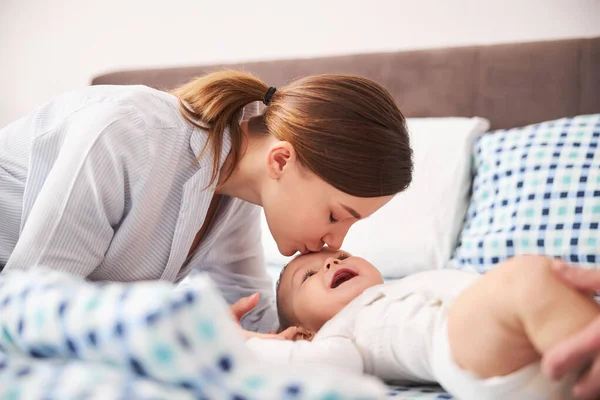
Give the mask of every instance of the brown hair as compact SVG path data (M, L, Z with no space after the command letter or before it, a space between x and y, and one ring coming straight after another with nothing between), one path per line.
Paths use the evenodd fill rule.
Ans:
M366 78L354 76L330 74L311 76L293 82L286 86L277 89L269 104L260 115L253 117L248 121L250 133L271 134L278 139L292 144L302 165L342 192L357 197L376 197L396 194L407 188L412 178L412 154L404 118L390 93L380 85ZM243 107L255 101L262 101L269 87L252 74L234 71L223 71L211 73L187 83L173 92L180 99L183 117L195 125L208 130L208 140L214 159L211 183L218 178L224 132L229 125L232 146L232 167L226 172L225 180L230 177L240 158L242 133L237 121Z
M276 297L276 307L279 324L278 328L277 333L281 333L286 329L290 327L295 325L283 310L282 300L280 296L280 287L281 281L286 269L289 264L285 264L280 273L279 277L276 283L276 287L275 291Z

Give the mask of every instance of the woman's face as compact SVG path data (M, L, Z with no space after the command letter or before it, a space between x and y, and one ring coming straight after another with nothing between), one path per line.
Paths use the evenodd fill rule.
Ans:
M269 178L262 194L262 202L269 227L281 254L290 256L297 252L305 254L309 252L318 252L326 243L333 251L340 248L349 229L356 221L368 217L392 199L393 195L374 198L361 198L348 195L335 188L301 165L296 158L294 150L288 142L277 142L268 153L267 167Z

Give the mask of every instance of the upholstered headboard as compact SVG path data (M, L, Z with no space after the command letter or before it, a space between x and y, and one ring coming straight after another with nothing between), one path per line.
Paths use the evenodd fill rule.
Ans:
M162 89L170 89L195 77L216 69L231 68L253 72L269 85L279 86L296 78L312 74L331 73L345 73L362 75L378 81L392 92L406 117L480 116L488 118L494 128L509 128L561 117L600 112L600 37L592 38L482 46L461 47L387 53L364 54L319 58L234 64L115 72L95 77L91 84L144 84Z

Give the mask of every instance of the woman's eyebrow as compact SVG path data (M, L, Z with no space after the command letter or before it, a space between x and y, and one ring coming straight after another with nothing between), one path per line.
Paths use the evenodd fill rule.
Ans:
M362 218L359 213L352 208L343 204L340 203L341 206L349 213L355 218L359 220L362 219Z

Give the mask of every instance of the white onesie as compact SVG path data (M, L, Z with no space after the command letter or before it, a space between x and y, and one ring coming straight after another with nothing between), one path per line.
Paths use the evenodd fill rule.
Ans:
M298 341L270 340L253 338L247 341L247 346L261 359L282 364L311 364L328 365L347 370L376 376L389 383L421 382L428 383L436 382L461 400L507 399L518 400L566 399L564 392L566 384L552 383L543 376L537 363L503 377L481 379L456 365L452 358L449 346L446 325L449 306L465 288L474 282L480 275L475 273L455 270L434 270L420 273L369 288L323 326L311 341Z

